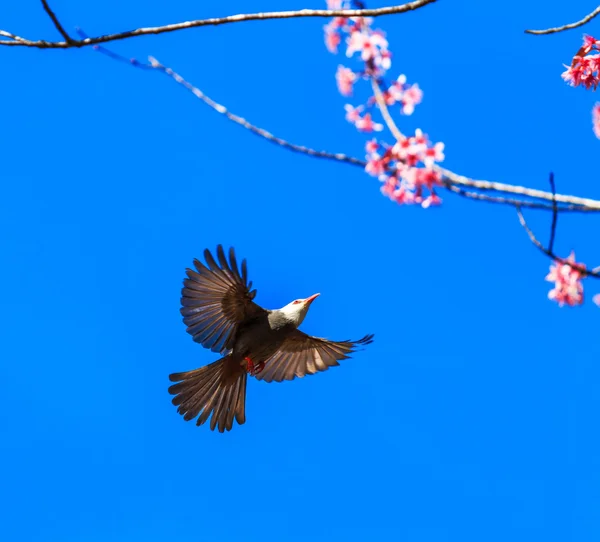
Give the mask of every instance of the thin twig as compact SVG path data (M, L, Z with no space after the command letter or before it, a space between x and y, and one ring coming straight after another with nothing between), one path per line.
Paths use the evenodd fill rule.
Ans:
M377 82L375 77L370 77L372 87L376 101L386 125L394 137L398 142L403 141L405 137L398 128L390 114L378 83Z
M19 36L3 30L0 30L0 36L6 37L12 39L10 40L23 41L21 42L28 41L23 38Z
M240 14L223 17L195 20L155 27L146 27L128 31L94 37L81 40L75 40L60 42L51 42L40 40L0 41L0 45L11 46L23 46L47 49L52 48L60 48L83 47L113 41L126 39L144 35L159 34L192 28L258 20L281 19L308 17L328 18L335 17L375 17L403 13L414 10L435 2L437 0L417 0L403 4L373 9L337 10L315 9L305 9L294 11L287 11Z
M525 30L525 33L537 35L542 35L555 33L572 29L585 25L598 15L600 15L600 5L595 10L586 16L582 19L576 22L557 27L547 29L543 30Z
M527 233L532 243L542 252L553 260L557 261L562 264L567 264L573 269L579 272L584 276L588 276L596 278L600 278L600 268L589 269L584 265L575 263L556 255L553 251L546 247L538 240L533 232L528 225L521 210L521 206L517 205L516 209L520 223Z
M74 41L69 35L64 28L53 11L48 4L47 0L41 0L44 9L52 21L56 28L66 41L66 42L70 44Z
M340 153L332 153L325 151L319 151L303 146L294 144L276 136L269 132L252 124L242 117L232 113L224 106L213 100L178 74L171 69L163 65L153 57L149 57L151 67L161 71L179 83L214 110L223 115L231 121L245 128L251 132L273 143L292 151L305 154L313 157L338 161L360 166L365 168L366 164L365 161Z
M558 215L557 210L557 203L555 198L556 192L554 179L554 175L551 171L549 180L552 192L553 197L552 204L552 219L550 237L548 248L551 253L553 250Z

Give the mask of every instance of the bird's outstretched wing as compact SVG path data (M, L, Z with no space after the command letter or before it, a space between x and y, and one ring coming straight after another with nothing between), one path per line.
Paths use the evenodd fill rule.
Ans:
M288 335L278 351L266 361L264 370L255 376L259 380L281 382L285 380L292 380L296 377L302 377L322 371L326 371L330 367L339 365L338 361L349 358L349 354L353 353L357 346L371 344L374 335L370 334L357 341L343 341L337 342L310 336L297 329Z
M206 265L194 258L196 270L186 269L188 278L184 279L181 299L183 320L194 340L215 352L221 353L230 350L239 324L265 310L253 302L257 290L251 290L252 282L248 282L246 260L242 261L240 274L235 256L234 249L230 248L228 261L222 246L218 245L216 252L218 263L207 248L204 252Z

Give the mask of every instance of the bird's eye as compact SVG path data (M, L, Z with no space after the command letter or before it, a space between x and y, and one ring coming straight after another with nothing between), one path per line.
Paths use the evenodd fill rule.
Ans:
M301 300L296 300L292 303L295 304L297 304L301 302Z

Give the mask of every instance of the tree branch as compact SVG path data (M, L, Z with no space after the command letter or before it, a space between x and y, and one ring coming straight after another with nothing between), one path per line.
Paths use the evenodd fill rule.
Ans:
M537 35L542 35L555 33L572 29L585 25L598 15L600 15L600 5L596 9L582 19L576 22L557 27L547 29L543 30L525 30L525 33Z
M336 10L314 9L305 9L294 11L269 12L246 14L240 14L217 18L202 19L154 27L146 27L128 31L77 40L70 39L51 10L47 6L46 0L42 0L44 8L66 41L58 42L50 42L42 40L15 39L5 31L0 35L13 38L9 40L0 40L0 45L9 46L22 46L45 49L55 49L78 48L145 35L158 34L205 26L211 26L248 21L308 17L328 18L335 17L373 17L403 13L414 10L435 2L437 0L416 0L404 4L374 9Z
M0 36L6 37L17 41L25 42L28 41L19 36L3 30L0 30Z
M542 252L550 258L563 264L569 265L573 269L579 271L582 275L586 277L600 278L600 266L593 269L588 268L584 265L575 263L558 256L549 248L547 248L538 240L533 232L528 225L521 210L521 206L516 206L516 209L521 226L524 228L532 243Z
M399 141L406 139L405 137L398 128L390 114L378 83L374 77L370 77L372 87L376 101L386 125L396 140Z
M535 205L536 208L559 210L556 206L558 202L570 204L569 211L579 210L584 211L600 211L600 201L589 199L555 194L554 190L550 193L538 190L495 182L474 180L457 174L434 164L433 169L442 174L445 187L462 196L489 202L513 205L519 204L524 205L524 201L512 199L493 197L488 197L470 192L453 190L449 187L454 185L465 186L485 191L501 192L520 195L536 199L550 201L552 205ZM390 115L379 85L375 79L371 76L371 83L376 101L386 125L396 140L401 141L405 138ZM561 211L567 210L564 206Z
M453 183L457 185L466 186L484 191L500 192L524 196L535 199L551 202L556 201L556 202L578 206L583 211L592 211L596 212L600 211L600 201L592 199L560 194L554 195L550 192L514 185L482 180L474 180L457 174L449 170L438 166L433 167L439 171ZM548 205L548 209L552 209L552 205ZM565 208L559 208L560 211Z
M548 211L553 210L553 206L550 204L539 202L509 198L502 196L492 196L476 192L472 192L453 184L445 177L441 179L445 188L461 197L483 201L488 203L506 205L517 207L518 206L525 208L535 209ZM597 212L597 210L571 204L571 205L556 206L556 213L567 212Z
M438 168L442 175L443 186L448 190L462 197L470 199L511 206L559 212L600 212L600 201L586 198L552 193L520 186L481 180L470 179L443 168ZM285 149L317 158L331 160L364 168L368 162L345 154L318 150L292 143L257 126L240 116L236 115L204 93L173 70L163 65L153 57L149 57L150 63L144 63L134 59L128 59L99 45L93 47L103 54L113 59L141 69L159 71L175 81L215 111L223 115L229 120L262 138ZM467 190L463 187L478 190L526 197L537 201L499 196L492 196ZM401 138L405 138L396 126L395 130ZM86 35L81 29L77 31L85 39ZM388 109L383 101L382 114Z
M54 25L59 32L61 34L68 44L72 44L74 40L71 38L62 25L53 11L48 4L47 0L41 0L44 9L52 21Z

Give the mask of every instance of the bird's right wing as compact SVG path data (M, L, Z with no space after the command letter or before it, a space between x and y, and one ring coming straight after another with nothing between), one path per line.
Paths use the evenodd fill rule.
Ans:
M242 261L240 274L235 256L234 249L230 248L228 262L222 246L218 245L216 254L218 263L207 248L204 252L206 266L195 258L194 263L197 271L186 269L188 278L184 279L184 286L181 299L183 320L194 340L215 352L223 352L231 349L238 326L247 319L257 315L264 310L253 301L257 290L251 290L252 282L248 282L246 260Z
M256 375L256 379L263 380L267 382L289 380L322 371L326 371L330 367L339 365L338 361L350 357L349 355L355 351L357 346L370 344L373 340L373 334L367 335L356 341L333 341L308 335L297 329L288 335L279 350L265 362L265 367L263 371Z

